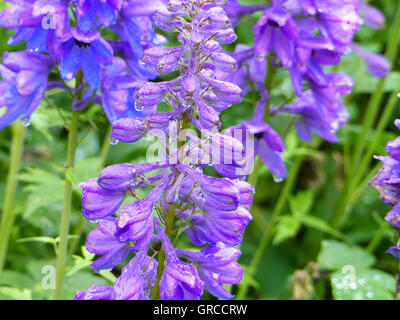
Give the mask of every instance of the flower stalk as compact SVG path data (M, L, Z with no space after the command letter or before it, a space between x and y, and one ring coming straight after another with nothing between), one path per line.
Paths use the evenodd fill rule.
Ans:
M24 138L26 129L21 122L15 122L12 126L12 138L11 147L10 164L5 195L0 227L0 273L3 269L5 264L7 250L11 231L15 217L14 209L15 197L18 180L17 176L19 171L24 145Z

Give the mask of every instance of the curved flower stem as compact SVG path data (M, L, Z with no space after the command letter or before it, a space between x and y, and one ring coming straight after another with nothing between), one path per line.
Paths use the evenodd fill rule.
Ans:
M13 211L17 186L17 175L19 171L23 150L25 133L26 129L18 120L12 126L12 138L11 147L10 164L5 195L0 227L0 273L4 267L8 244L11 231L14 219L14 215Z
M285 182L282 191L270 218L264 233L263 234L253 258L250 264L249 268L247 272L250 277L253 277L256 272L259 265L264 254L264 252L273 236L277 220L283 211L287 202L287 200L292 190L294 185L300 168L303 160L304 156L298 156L296 160L288 178ZM247 282L240 286L237 294L237 300L242 300L246 297L248 290L248 283Z
M72 184L66 176L65 184L63 210L61 220L60 234L59 237L60 239L58 248L56 270L56 287L54 293L54 299L58 300L61 299L62 290L65 274L65 268L67 253L69 226L69 222L71 209L72 191ZM75 154L77 142L78 120L79 115L78 111L73 110L71 123L69 127L68 141L67 160L66 169L68 170L74 166Z
M154 290L153 288L152 300L160 300L160 281L163 274L164 273L166 257L163 249L162 247L159 253L158 266L157 275L155 283ZM165 232L168 238L170 238L172 231L173 222L175 217L175 206L174 204L170 204L169 209L167 214L167 218L165 226Z
M380 80L376 89L369 102L365 116L363 120L362 129L354 151L353 156L349 170L351 174L346 177L345 186L335 211L331 219L331 224L333 227L337 227L341 224L343 216L344 216L354 187L356 187L359 181L363 176L368 167L369 159L372 155L373 149L379 139L380 135L387 124L388 119L391 113L391 110L386 111L381 119L377 128L377 133L366 154L362 154L368 142L368 135L372 127L382 101L384 94L384 89L386 81L386 78ZM399 3L397 10L393 26L390 35L386 52L386 56L393 66L395 64L398 54L398 48L400 44L400 5ZM364 158L361 166L358 166L362 156ZM395 104L395 101L392 95L391 101ZM356 176L358 181L353 178ZM394 105L393 106L388 109L393 109Z

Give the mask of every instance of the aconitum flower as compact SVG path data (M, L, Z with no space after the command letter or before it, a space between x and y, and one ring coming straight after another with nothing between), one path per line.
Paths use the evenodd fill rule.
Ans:
M46 91L55 87L63 89L73 95L73 109L78 110L92 103L102 104L110 123L124 117L142 116L135 110L135 97L134 93L138 83L154 77L155 73L143 67L139 62L144 50L165 41L165 37L155 34L153 21L150 17L156 9L164 6L163 1L153 1L150 5L147 1L131 0L127 1L117 0L53 0L11 1L11 5L0 12L0 23L4 28L16 29L16 33L9 41L10 46L26 40L27 52L44 55L41 57L37 56L37 66L23 68L37 72L36 81L32 81L32 73L25 71L18 75L18 83L30 83L24 92L17 90L2 98L6 100L2 106L8 107L1 128L22 117L29 124L28 118L40 103ZM3 71L2 90L5 92L15 87L15 77ZM74 89L66 82L74 79L80 69L84 76L78 78ZM46 82L52 68L58 73L52 72L52 83ZM129 24L129 28L120 33L123 22ZM25 53L26 65L34 59ZM110 39L110 32L102 32L107 29L118 34Z
M255 190L251 185L231 173L243 167L243 145L239 139L219 132L220 125L219 112L242 100L242 91L238 85L216 77L215 69L225 74L236 70L237 64L234 58L222 50L221 44L231 43L237 38L223 8L224 1L173 0L168 3L168 10L157 8L153 19L163 28L179 32L178 39L181 44L174 48L151 47L144 51L141 61L146 65L146 69L159 73L169 73L177 70L180 74L168 81L150 82L138 82L135 94L137 114L132 117L124 117L114 121L111 137L126 142L134 142L147 135L155 136L162 147L162 154L157 161L138 164L123 163L110 166L104 169L99 178L80 184L84 196L82 200L83 215L89 219L99 219L99 227L87 236L90 250L104 256L94 262L94 268L114 265L128 252L135 254L135 261L151 248L154 254L149 263L158 261L157 270L150 277L147 273L124 271L114 285L112 299L199 299L203 294L204 286L218 297L232 298L231 294L222 288L222 284L237 284L242 279L242 271L236 260L240 254L229 246L240 244L245 227L252 218L249 210ZM195 245L211 244L201 253L216 262L215 266L194 258L189 262L181 260L175 249L179 235L185 232ZM204 166L215 166L219 172L226 173L226 177L207 176L203 170ZM166 103L172 111L157 113L157 104ZM202 134L201 139L195 136L193 128L197 128ZM156 242L161 242L161 250L155 252ZM87 293L77 293L77 298L85 298ZM212 249L217 242L221 252ZM133 26L125 21L125 29ZM108 228L104 229L104 219Z
M215 296L222 299L230 299L234 297L229 291L222 287L222 284L236 284L241 281L243 274L243 270L236 261L236 260L241 254L240 250L234 247L227 246L221 242L206 246L199 252L192 252L190 251L177 249L176 251L177 255L185 258L197 264L198 264L198 271L200 279L204 282L204 287Z
M29 124L29 118L39 105L44 96L48 83L48 78L51 68L58 62L56 57L42 55L32 52L22 51L20 52L4 53L3 58L3 63L0 67L0 73L3 79L0 83L0 108L7 108L0 118L0 129L4 128L17 119L20 118L25 124Z
M71 80L75 75L78 69L82 70L88 82L93 89L97 89L101 86L100 77L101 68L110 65L112 62L113 52L112 48L101 36L100 32L93 30L91 30L85 33L77 28L72 28L68 39L60 45L60 53L62 57L60 69L61 69L61 77L65 80Z
M386 220L392 224L396 229L400 229L400 174L400 137L387 143L385 149L389 154L386 156L376 157L376 159L382 161L383 165L376 176L370 181L370 185L377 189L379 191L381 199L386 203L393 206L392 210L386 215ZM400 243L398 243L396 247L392 247L387 251L397 258L400 259ZM395 121L396 126L400 129L400 120Z

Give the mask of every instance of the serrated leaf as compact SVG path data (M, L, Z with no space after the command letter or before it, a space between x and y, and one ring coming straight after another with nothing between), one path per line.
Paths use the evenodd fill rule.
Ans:
M375 257L367 251L359 247L351 246L341 242L333 240L324 240L321 244L321 249L317 259L317 261L321 267L326 269L333 270L341 269L345 266L352 266L355 268L365 268L370 266L375 263Z
M396 288L396 279L391 275L379 270L371 269L343 268L343 269L332 274L331 278L332 292L335 299L340 300L384 300L393 299Z

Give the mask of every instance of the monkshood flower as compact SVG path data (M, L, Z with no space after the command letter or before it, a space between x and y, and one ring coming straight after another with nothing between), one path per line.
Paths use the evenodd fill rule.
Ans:
M9 44L16 44L26 40L27 52L43 53L44 57L37 63L43 66L32 83L32 72L23 72L18 75L18 82L30 83L29 87L32 92L28 92L28 87L23 93L16 90L3 98L8 101L1 106L8 106L9 110L1 122L0 128L6 126L18 118L27 119L40 103L46 90L56 87L63 89L74 96L73 109L78 110L92 103L102 104L109 121L113 122L124 117L134 117L143 118L155 110L139 113L135 106L135 91L139 83L155 77L155 72L141 65L140 60L144 50L167 41L164 37L157 35L154 31L155 26L151 17L155 11L164 6L163 1L121 0L36 0L32 1L22 0L20 1L8 1L12 4L0 13L0 23L3 27L16 29L15 35L10 39ZM15 86L15 76L3 76L3 91L12 90ZM52 77L55 81L47 82L51 67L56 67L59 63L59 78ZM74 79L79 70L83 72L83 77L73 89L66 82ZM108 39L113 30L118 37L112 36L112 40ZM32 55L26 58L28 65ZM47 60L54 61L50 66ZM102 32L108 28L108 32ZM24 67L28 70L32 67Z
M120 277L115 282L113 286L103 285L94 285L86 290L79 292L74 296L74 300L146 300L150 298L150 288L149 283L154 284L157 268L157 261L148 256L143 252L139 252L122 270Z
M27 49L37 52L52 52L53 45L52 43L56 37L61 37L70 29L70 19L68 14L69 0L39 0L33 1L29 0L13 1L9 0L13 5L4 9L0 14L0 25L6 28L16 29L16 32L7 43L11 45L16 44L22 41L26 41Z
M222 284L236 284L241 281L243 274L243 270L236 261L236 260L241 254L240 250L234 247L227 246L221 242L217 242L216 244L212 244L205 247L199 252L194 252L186 250L176 249L177 255L186 258L198 265L198 273L200 278L204 283L205 289L215 296L222 299L230 299L234 297L229 291L222 287Z
M157 222L156 227L162 242L167 262L165 268L165 269L160 285L161 290L160 295L161 299L166 300L198 300L203 294L203 289L204 283L199 277L197 270L193 265L183 262L178 258L170 241L163 230Z
M109 65L112 63L113 53L112 47L101 36L100 32L93 30L91 30L85 33L77 28L71 28L71 31L66 40L60 46L59 53L62 57L60 68L61 77L65 80L72 80L79 68L82 70L90 86L94 89L98 89L101 85L100 76L101 68Z
M370 181L370 185L377 189L379 191L381 199L386 203L393 206L393 208L387 215L385 219L393 225L398 231L400 228L400 137L387 143L385 149L389 154L386 156L374 157L379 160L382 161L383 165L376 176ZM400 243L398 243L396 247L392 247L387 251L397 258L400 259ZM400 120L395 121L396 126L400 129Z
M178 39L182 45L171 48L151 47L144 51L141 61L156 73L180 72L171 81L135 83L136 109L143 116L123 117L114 122L111 137L126 142L134 142L147 135L156 136L164 151L161 160L139 164L122 163L105 168L98 179L92 179L80 184L84 196L82 200L83 215L90 220L99 220L99 226L87 236L88 250L102 256L92 264L95 270L115 266L131 253L136 253L135 260L150 249L155 252L149 261L158 261L155 273L136 272L124 271L112 287L92 287L75 295L80 299L103 297L110 299L199 299L203 294L204 287L217 297L232 298L231 294L223 288L221 284L237 284L242 279L242 269L235 261L240 254L238 250L230 247L241 243L245 227L252 218L249 210L255 190L249 183L231 174L234 170L242 168L243 143L236 137L219 132L219 113L233 104L241 101L242 92L239 86L216 77L213 71L218 70L224 73L235 72L237 65L235 59L222 50L221 44L230 43L236 39L231 23L222 7L226 1L216 0L173 0L168 2L168 9L157 9L154 19L162 28L179 32ZM201 256L182 256L193 263L182 261L174 247L179 236L185 232L195 245L211 244L201 251ZM213 177L205 174L203 168L214 164L226 177ZM157 113L157 104L166 103L172 111ZM203 135L198 139L191 128L197 128ZM155 242L161 242L161 250L155 250ZM121 72L122 80L127 78Z
M359 56L363 58L367 66L369 73L377 77L384 78L390 73L391 69L391 64L385 56L378 54L372 53L366 50L357 44L352 44L352 48Z
M51 68L58 63L58 59L53 56L47 56L32 52L22 51L20 52L4 53L3 58L3 63L0 67L0 73L3 79L0 83L0 104L1 108L6 108L6 110L0 118L0 130L19 118L27 125L29 124L29 118L39 105L45 93L48 83L48 78Z

